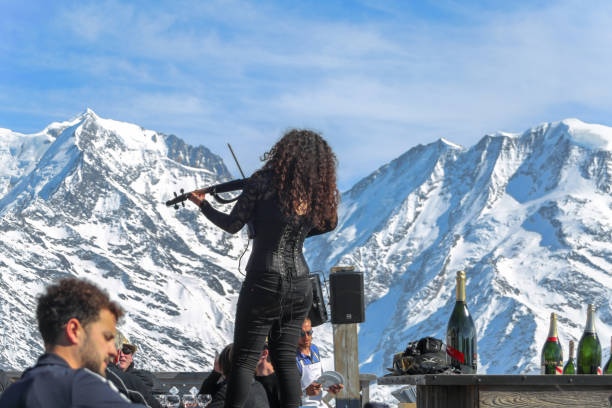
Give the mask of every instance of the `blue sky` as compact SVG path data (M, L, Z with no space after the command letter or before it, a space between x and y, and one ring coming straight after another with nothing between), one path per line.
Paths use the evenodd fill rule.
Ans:
M500 131L519 132L538 124L570 117L612 126L612 3L608 1L373 1L302 1L298 2L218 0L202 1L18 1L0 0L0 126L24 133L38 132L51 122L70 119L89 107L100 116L139 124L144 127L179 136L192 144L203 144L222 156L233 173L238 173L224 144L231 142L247 173L258 167L261 154L289 127L308 127L321 131L338 154L340 188L344 189L418 143L429 143L441 138L470 147L485 134Z

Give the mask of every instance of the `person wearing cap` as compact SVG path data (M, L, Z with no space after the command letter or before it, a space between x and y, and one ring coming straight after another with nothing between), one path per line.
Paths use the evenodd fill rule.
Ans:
M140 378L145 385L151 390L155 384L155 378L152 373L146 370L134 368L134 356L138 349L138 347L134 344L124 335L120 332L118 332L118 339L117 343L118 357L117 365L122 371L130 373Z
M118 331L117 340L116 344L118 353L118 365L124 372L133 367L133 355L137 350L137 346L131 343L130 341L122 332Z
M153 379L153 375L143 370L138 370L133 368L133 355L137 349L136 345L132 344L119 330L115 339L115 347L117 350L117 358L115 364L110 364L107 368L107 378L114 383L121 393L128 397L131 401L140 403L152 408L161 408L159 401L152 395Z

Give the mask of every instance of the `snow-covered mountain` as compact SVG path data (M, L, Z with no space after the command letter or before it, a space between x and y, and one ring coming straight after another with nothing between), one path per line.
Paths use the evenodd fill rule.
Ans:
M586 303L597 304L597 324L607 358L612 325L612 129L572 119L533 128L520 135L502 133L486 136L468 150L444 140L414 148L372 173L343 194L339 226L334 232L307 240L307 257L313 270L327 270L335 264L353 264L366 273L367 320L360 327L360 358L362 372L383 374L393 353L403 349L407 342L430 334L442 338L454 299L455 271L465 269L468 276L468 303L479 330L479 372L498 373L536 372L551 310L560 316L560 336L565 347L570 339L578 339L584 324ZM213 352L231 340L236 297L241 279L237 262L247 243L246 234L228 235L213 226L194 208L178 211L163 205L173 191L214 184L232 178L221 159L203 147L192 147L177 138L128 124L101 118L89 110L71 121L53 124L38 134L26 136L0 128L0 287L0 367L21 369L31 364L42 350L33 312L37 296L46 284L66 274L87 277L105 287L128 311L122 330L136 340L146 358L140 365L156 370L209 370ZM315 329L315 340L329 356L331 349L330 324Z
M570 339L579 340L585 323L587 302L597 306L597 325L606 359L612 332L612 129L571 119L532 128L521 135L501 133L484 137L473 147L466 149L443 140L424 146L415 147L362 180L342 196L340 224L335 231L307 244L308 256L314 269L328 270L329 265L342 264L355 265L364 272L367 303L366 322L361 324L359 339L361 371L383 374L390 365L393 353L402 350L408 342L428 335L443 338L454 300L455 277L458 270L466 270L468 304L478 329L479 373L536 373L539 369L539 354L548 329L550 311L559 313L560 337L565 350Z
M130 124L99 118L91 109L71 121L52 124L39 134L23 135L4 130L0 130L0 252L3 256L0 260L0 367L26 368L43 350L34 315L36 297L46 284L63 276L72 275L89 278L104 287L128 311L122 330L138 343L147 359L144 363L150 368L160 370L201 370L209 367L215 349L223 347L232 336L234 309L241 278L237 271L238 259L246 244L246 237L239 234L232 236L205 222L194 206L191 211L177 211L162 204L181 188L188 190L228 180L230 175L222 160L205 148L189 146L175 136L168 136Z

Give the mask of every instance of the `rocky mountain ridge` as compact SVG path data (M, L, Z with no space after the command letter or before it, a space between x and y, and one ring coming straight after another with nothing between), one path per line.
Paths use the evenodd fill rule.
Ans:
M569 339L578 340L583 330L587 302L597 305L598 326L606 358L612 327L611 304L612 272L612 129L571 119L555 123L540 125L521 134L500 133L483 137L474 147L463 148L443 140L424 146L417 146L371 174L342 195L339 227L335 231L308 245L308 256L315 269L326 270L330 264L352 264L364 271L367 303L367 320L360 329L360 358L362 371L383 374L391 364L392 355L411 341L428 335L443 338L454 300L455 274L459 269L467 272L468 305L478 328L479 371L489 373L536 373L539 369L539 352L547 331L550 312L555 311L560 315L560 336L566 350Z
M354 264L366 274L367 321L360 326L360 370L383 375L392 355L408 342L430 334L442 338L454 299L455 271L465 269L468 275L468 304L478 326L480 373L534 373L538 371L540 346L547 333L549 312L560 314L560 335L564 345L580 337L587 302L598 305L597 324L607 358L607 340L612 333L611 299L612 243L612 132L610 128L567 120L538 126L521 134L500 133L483 137L477 144L467 149L445 140L415 147L373 172L342 195L339 226L334 232L307 240L306 253L311 269L325 271L337 264ZM232 177L220 158L203 147L191 147L177 137L102 118L89 110L70 121L54 124L32 136L0 129L0 249L5 256L0 262L0 367L22 368L31 364L42 350L33 314L36 296L47 283L67 274L89 278L107 289L128 311L122 330L135 339L146 358L145 367L155 370L210 370L213 353L231 340L236 299L242 276L237 263L247 244L246 232L229 236L210 224L192 207L176 211L161 204L180 188L191 189L228 180ZM316 329L316 339L324 354L331 355L331 326L327 324Z

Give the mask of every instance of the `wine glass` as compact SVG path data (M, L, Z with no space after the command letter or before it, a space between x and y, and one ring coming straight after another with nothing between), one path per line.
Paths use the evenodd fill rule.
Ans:
M210 402L212 399L211 395L207 394L200 394L196 396L196 399L199 407L202 408L206 407Z
M177 395L173 395L169 394L171 395L166 395L166 406L169 408L179 408L181 401L180 397Z
M183 408L198 408L198 405L195 398L192 394L184 394L182 397Z
M166 407L166 395L162 394L155 394L154 396L158 401L162 407Z

